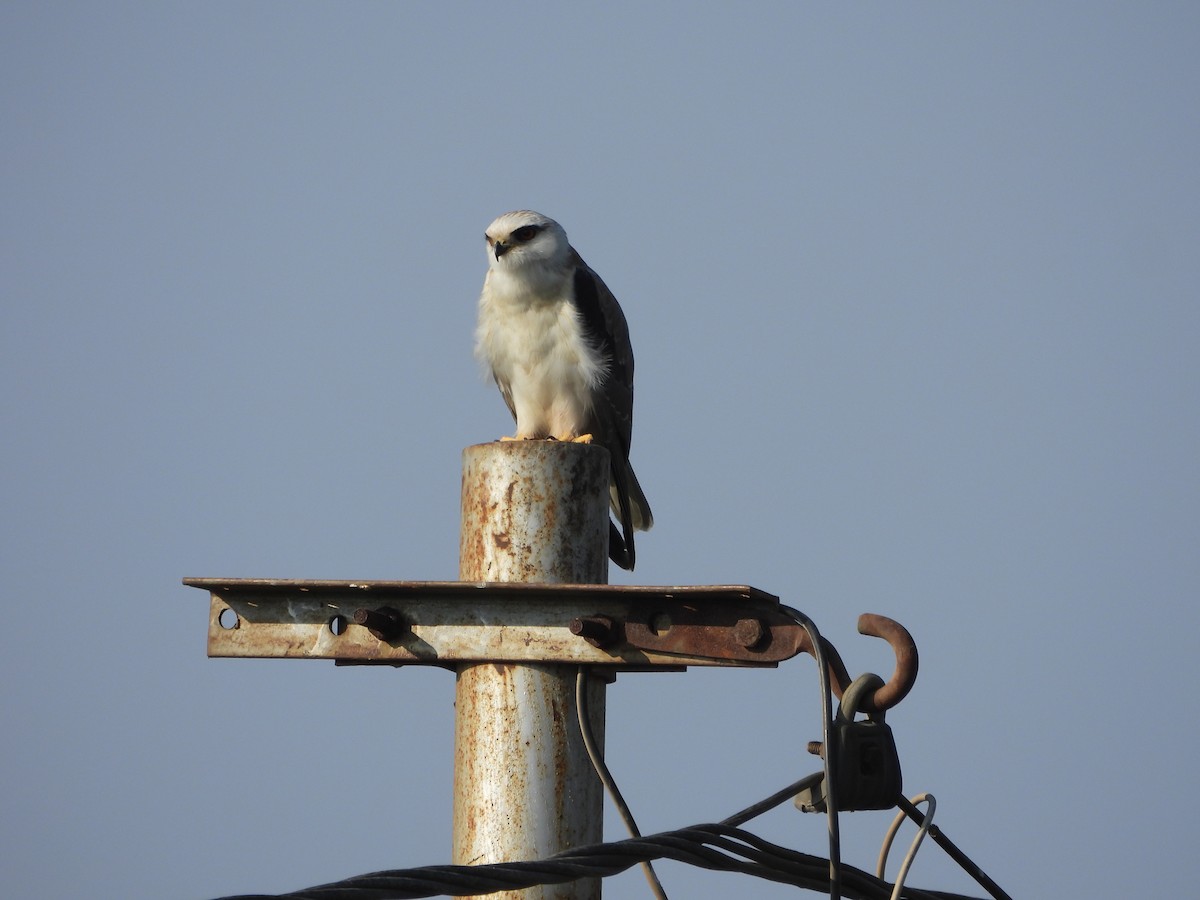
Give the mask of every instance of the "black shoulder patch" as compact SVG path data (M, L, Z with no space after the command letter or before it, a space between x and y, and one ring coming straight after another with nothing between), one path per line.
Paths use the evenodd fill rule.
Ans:
M574 277L574 299L582 319L586 338L609 362L610 366L620 366L615 357L610 332L603 312L600 307L594 274L584 266L577 266ZM610 368L610 373L614 375L618 374Z

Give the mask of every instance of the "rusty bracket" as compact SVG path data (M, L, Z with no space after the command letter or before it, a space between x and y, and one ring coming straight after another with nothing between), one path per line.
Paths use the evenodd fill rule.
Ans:
M300 658L335 659L342 663L441 664L482 661L538 662L674 669L690 665L729 666L772 666L801 652L808 636L780 607L777 597L747 586L678 586L674 587L446 582L363 582L193 578L183 583L211 592L208 653L214 657Z
M804 651L815 656L809 635L780 605L778 597L748 586L640 586L378 581L366 582L188 578L183 583L211 592L208 652L213 657L334 659L343 664L452 664L477 661L562 663L665 670L689 666L773 666ZM866 613L857 620L860 633L886 639L897 658L894 674L884 685L862 699L858 707L867 714L895 707L910 691L918 674L918 650L909 632L892 618ZM833 692L840 699L852 680L835 646L821 639Z

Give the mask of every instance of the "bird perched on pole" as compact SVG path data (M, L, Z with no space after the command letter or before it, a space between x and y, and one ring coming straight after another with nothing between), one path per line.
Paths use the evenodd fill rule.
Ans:
M608 450L611 459L610 504L621 530L610 523L609 557L619 566L632 571L635 561L634 530L648 530L653 524L652 512L629 462L632 422L634 361L626 321L619 304L605 284L571 246L563 228L552 219L530 210L505 212L491 223L485 233L489 266L479 301L476 354L488 367L516 423L516 440L548 439L595 442Z

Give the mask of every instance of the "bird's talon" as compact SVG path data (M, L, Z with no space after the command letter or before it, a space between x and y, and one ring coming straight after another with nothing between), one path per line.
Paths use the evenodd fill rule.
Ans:
M593 434L582 434L571 439L572 442L584 444L591 444L593 441Z

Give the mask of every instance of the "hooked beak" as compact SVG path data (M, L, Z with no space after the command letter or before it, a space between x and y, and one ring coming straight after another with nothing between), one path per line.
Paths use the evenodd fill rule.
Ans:
M499 260L501 256L509 250L511 245L505 244L502 240L497 240L493 246L494 256L496 260Z

